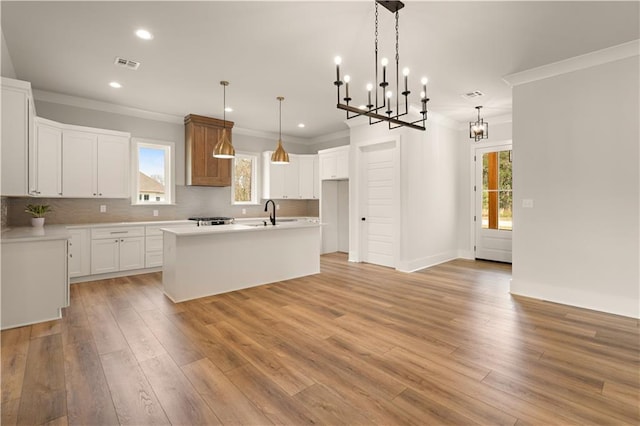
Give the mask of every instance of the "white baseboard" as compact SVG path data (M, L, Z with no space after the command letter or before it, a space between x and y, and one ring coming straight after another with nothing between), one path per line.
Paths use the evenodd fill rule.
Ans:
M475 260L475 252L472 250L458 250L457 253L457 257L463 259L471 260Z
M614 295L586 291L573 288L559 287L555 285L528 282L520 280L512 279L510 287L510 293L514 295L518 295L586 309L594 310L617 315L640 319L640 298L619 297Z
M96 281L106 279L128 276L158 272L162 272L162 266L158 267L123 271L121 271L110 273L101 274L76 277L70 278L70 283L73 284L84 282Z
M425 257L420 259L416 259L408 261L402 261L398 262L396 269L401 272L406 272L408 273L413 272L433 266L456 259L458 257L456 251L447 252L438 254L431 256Z

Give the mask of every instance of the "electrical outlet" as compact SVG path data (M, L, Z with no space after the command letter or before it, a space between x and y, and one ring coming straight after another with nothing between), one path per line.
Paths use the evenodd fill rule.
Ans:
M246 210L244 207L242 210L242 214L245 215L246 215Z
M153 216L156 217L159 215L159 211L157 210L153 210Z
M276 204L276 210L279 210L280 209L280 205L278 204Z
M523 199L522 202L522 207L525 208L532 208L534 207L534 203L533 199Z
M105 213L107 210L107 206L105 205L100 205L100 211L101 213Z

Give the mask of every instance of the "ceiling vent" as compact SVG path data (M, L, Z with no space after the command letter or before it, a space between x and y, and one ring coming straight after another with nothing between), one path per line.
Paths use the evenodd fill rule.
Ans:
M483 92L475 90L477 91L473 91L463 94L462 97L466 99L474 99L485 96Z
M130 60L124 58L118 57L116 57L114 63L115 65L129 69L133 70L137 70L140 67L141 63L136 61Z

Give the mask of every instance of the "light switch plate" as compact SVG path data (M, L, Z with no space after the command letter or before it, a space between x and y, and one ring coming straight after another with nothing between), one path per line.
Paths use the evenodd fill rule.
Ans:
M107 210L107 206L105 205L100 205L100 211L101 213L105 213Z
M522 202L522 207L525 208L532 208L534 207L534 203L533 199L523 199Z
M153 216L156 217L159 215L159 211L157 210L153 210Z

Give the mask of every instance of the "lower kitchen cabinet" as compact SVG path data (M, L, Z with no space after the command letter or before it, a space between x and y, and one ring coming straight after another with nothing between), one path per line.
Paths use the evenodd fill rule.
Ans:
M91 271L91 257L90 252L91 245L90 234L90 230L86 228L75 228L68 231L71 236L69 240L69 278L74 277L90 275Z
M65 236L65 239L16 242L2 245L2 266L1 270L2 288L1 315L1 328L6 329L61 318L61 308L68 306L69 302L68 275L67 269L68 265L68 244Z
M119 227L117 228L106 228L92 229L91 252L91 274L100 274L127 270L140 269L145 268L145 250L144 227Z

